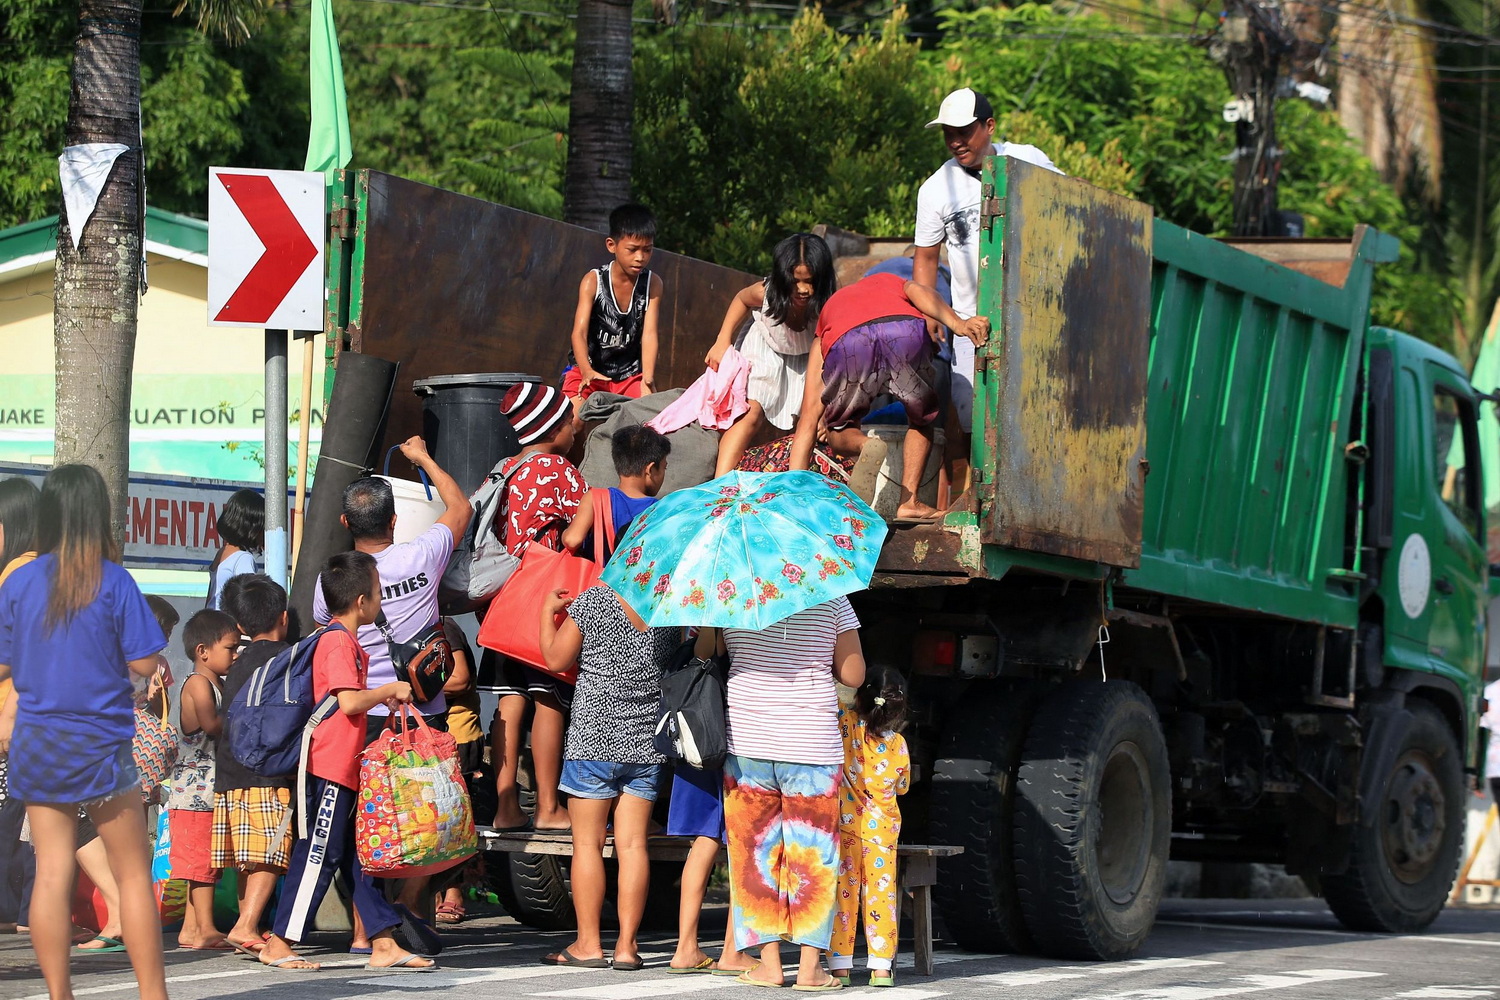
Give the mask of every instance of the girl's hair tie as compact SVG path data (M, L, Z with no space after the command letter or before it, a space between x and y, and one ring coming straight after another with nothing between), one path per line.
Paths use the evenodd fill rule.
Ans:
M878 696L873 699L873 704L876 706L884 706L887 700L882 696Z

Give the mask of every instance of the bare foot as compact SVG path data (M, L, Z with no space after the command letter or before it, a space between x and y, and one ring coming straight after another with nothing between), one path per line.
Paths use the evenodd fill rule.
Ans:
M260 950L259 957L261 964L285 970L302 971L317 970L321 968L320 964L307 961L296 954L287 940L273 934L266 937L264 947Z
M402 967L411 969L435 967L437 963L431 959L413 954L399 947L389 935L383 935L373 941L373 950L367 966L373 969L380 969Z
M784 980L780 969L776 969L774 974L763 968L764 963L760 963L741 974L746 978L761 982L773 984L777 986L784 986Z
M694 969L709 959L708 955L695 944L690 948L678 947L669 961L669 967L679 969Z
M561 808L552 813L544 814L538 812L534 820L534 826L536 830L559 831L567 831L571 829L571 821L567 812Z
M896 516L897 520L916 521L936 521L942 517L944 513L929 505L916 500L901 504L897 509Z
M513 829L526 826L529 822L526 814L516 807L514 811L503 809L497 811L493 821L493 828L498 829Z

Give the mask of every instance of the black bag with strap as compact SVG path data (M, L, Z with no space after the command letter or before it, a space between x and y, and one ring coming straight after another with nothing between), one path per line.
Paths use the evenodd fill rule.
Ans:
M382 610L375 623L385 638L397 679L411 685L414 702L424 704L432 700L440 693L452 673L453 664L451 647L441 618L406 642L397 641Z
M701 770L715 770L722 766L727 754L727 677L729 664L727 656L715 654L704 659L695 655L695 639L680 645L662 672L660 705L657 724L653 737L653 747L668 758Z

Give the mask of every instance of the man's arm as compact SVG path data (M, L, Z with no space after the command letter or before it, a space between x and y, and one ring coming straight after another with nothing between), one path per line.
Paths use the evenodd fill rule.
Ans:
M931 288L936 287L940 261L940 244L927 247L917 246L913 259L913 281L921 285ZM941 325L929 316L927 323L927 327L930 338L936 343L941 343L946 339Z
M420 436L413 436L399 446L403 455L425 472L445 505L445 511L437 522L448 527L452 535L455 548L467 528L472 512L468 499L454 479L445 472L428 454L425 444Z
M815 338L810 352L804 387L804 398L798 415L790 457L789 469L793 471L808 470L811 465L812 454L816 443L817 431L824 409L822 397L824 386L822 375L823 357L821 340Z
M597 273L591 269L580 282L579 295L571 335L571 343L574 359L580 375L582 386L586 387L599 377L592 367L588 352L587 334L593 306L593 302L597 292Z
M648 300L644 318L641 347L643 396L656 391L655 376L659 345L658 330L660 305L664 284L658 275L651 273L648 291Z
M973 341L976 346L982 346L985 342L989 328L989 320L984 317L976 317L966 320L959 317L934 288L921 284L914 279L905 283L904 292L909 301L930 319L939 322Z

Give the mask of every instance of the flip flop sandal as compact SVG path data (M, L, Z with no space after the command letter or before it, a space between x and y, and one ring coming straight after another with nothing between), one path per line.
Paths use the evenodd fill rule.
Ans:
M883 975L873 970L870 975L868 986L873 987L887 988L894 987L894 980L892 975L888 974Z
M737 977L752 970L748 969L723 969L715 967L711 967L707 970L710 975L728 977Z
M356 947L352 946L348 949L348 953L352 955L372 955L373 947Z
M668 965L665 971L670 974L688 974L708 972L713 972L711 968L714 963L714 959L706 958L696 965L691 967L679 967ZM724 974L728 974L726 969Z
M818 985L812 985L794 984L792 988L794 991L805 992L827 992L840 990L844 988L842 982L836 977L831 976L825 983Z
M263 957L258 957L257 962L269 969L284 972L300 973L321 971L321 967L317 963L312 963L298 955L289 955L278 959L268 960ZM304 962L304 966L291 966L291 962Z
M638 957L633 960L624 960L616 959L612 961L611 966L615 971L625 971L630 972L639 971L644 968L644 960Z
M81 945L74 945L73 952L84 955L91 954L117 953L123 952L127 949L121 940L99 935L83 943L103 942L105 946L96 948L86 948Z
M545 956L540 960L542 964L590 969L606 969L612 967L610 961L601 957L596 959L582 959L575 957L568 949L564 949L560 952Z
M178 945L179 950L220 952L235 950L235 946L226 940L223 940L213 945L200 946Z
M263 941L259 939L236 943L230 942L231 946L235 952L248 959L258 961L260 952L265 946Z
M435 915L438 922L446 924L458 924L466 917L466 909L460 904L443 903L436 907Z
M739 983L761 988L772 988L779 989L784 988L784 983L773 983L753 978L749 975L752 970L748 970L736 976L735 981Z
M421 961L425 956L408 955L389 966L376 966L368 963L363 967L367 971L375 972L404 973L430 973L438 971L438 967L435 962L425 965L410 965L414 961Z

